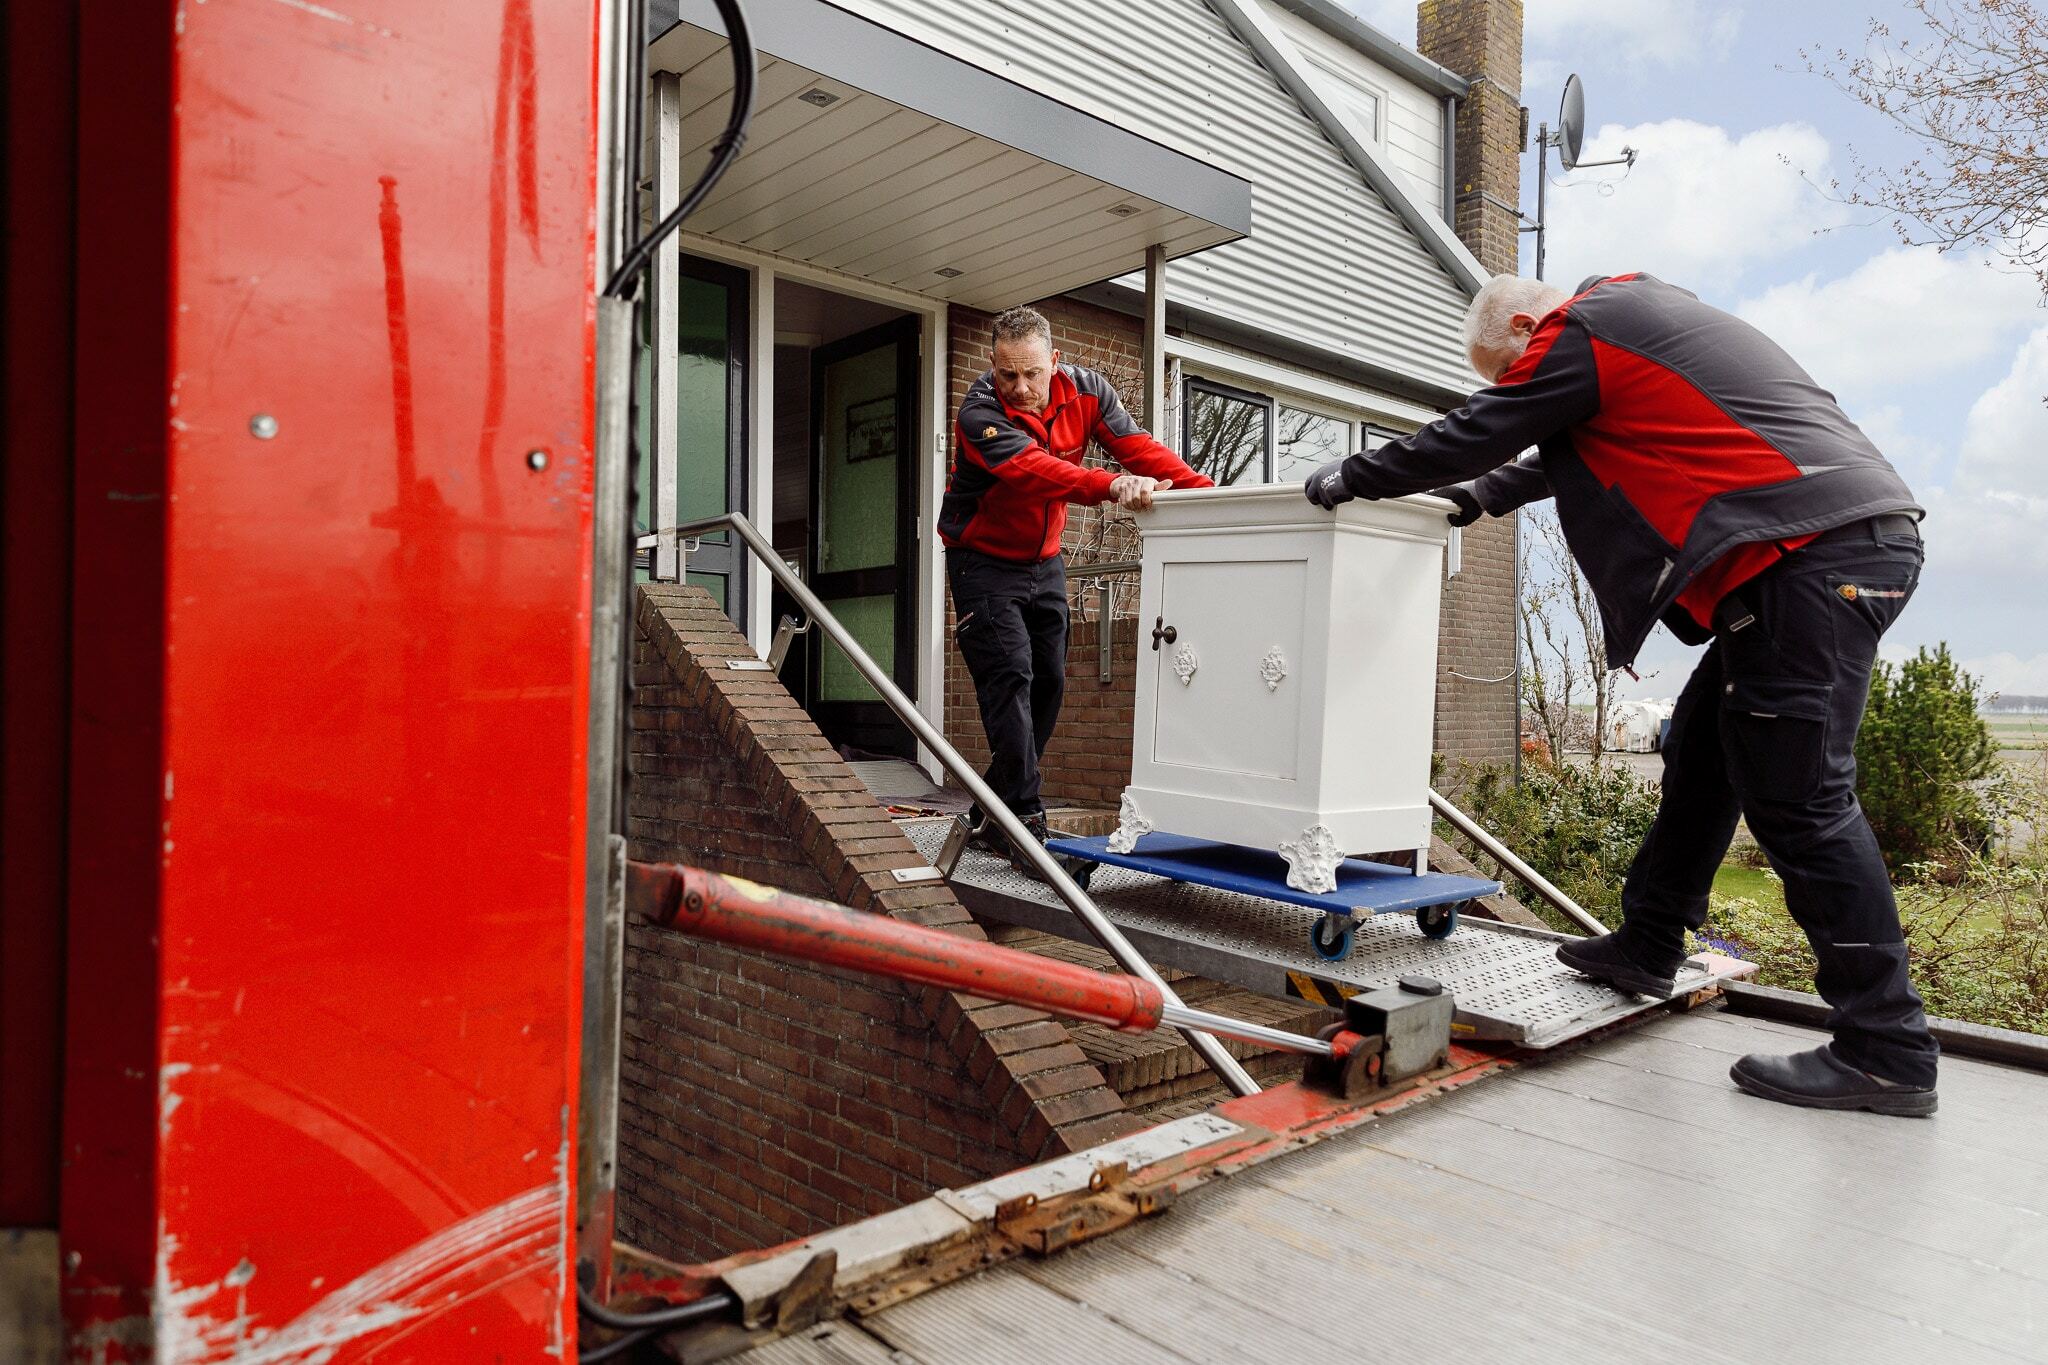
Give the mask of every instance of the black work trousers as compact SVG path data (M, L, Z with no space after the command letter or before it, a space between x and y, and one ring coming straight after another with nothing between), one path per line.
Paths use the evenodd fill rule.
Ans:
M1903 1085L1933 1086L1939 1053L1907 971L1906 947L1887 869L1856 796L1855 745L1880 640L1917 585L1923 558L1918 535L1904 517L1888 517L1838 529L1790 554L1730 595L1716 614L1715 637L1677 701L1666 743L1662 806L1624 882L1626 928L1657 956L1682 953L1683 931L1704 924L1711 885L1741 816L1782 880L1788 909L1811 943L1817 959L1816 988L1830 1006L1836 1056L1855 1067Z
M955 611L955 639L974 683L980 714L993 757L983 777L998 796L1020 817L1042 814L1040 760L1055 727L1062 704L1069 616L1063 556L1057 555L1036 563L1016 563L962 548L947 549L947 574Z

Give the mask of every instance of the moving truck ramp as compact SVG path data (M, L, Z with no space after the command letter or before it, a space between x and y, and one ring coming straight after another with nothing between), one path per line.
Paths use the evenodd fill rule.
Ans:
M1321 959L1309 948L1304 930L1313 912L1278 901L1163 878L1106 864L1096 870L1088 889L1097 906L1149 961L1273 997L1336 1005L1346 996L1394 984L1402 976L1424 975L1441 982L1455 998L1454 1037L1462 1041L1498 1041L1543 1050L1664 1003L1615 991L1564 968L1553 956L1564 935L1464 917L1449 938L1429 939L1409 916L1371 916L1358 920L1352 952L1340 962ZM962 904L984 918L1086 942L1087 933L1049 887L1017 872L1004 859L970 848L961 853L949 881ZM1747 965L1710 955L1692 960L1677 979L1673 998L1685 998L1747 971ZM934 819L905 821L902 828L925 858L938 862L951 821Z

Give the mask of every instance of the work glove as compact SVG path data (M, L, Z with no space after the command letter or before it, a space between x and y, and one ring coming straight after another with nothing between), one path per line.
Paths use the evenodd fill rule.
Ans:
M1470 489L1462 485L1448 487L1437 491L1437 495L1455 503L1457 510L1448 515L1449 524L1454 527L1466 527L1476 522L1486 513Z
M1346 487L1342 475L1345 459L1341 458L1324 464L1308 477L1304 486L1304 494L1310 502L1326 509L1333 509L1343 503L1353 500L1357 496Z

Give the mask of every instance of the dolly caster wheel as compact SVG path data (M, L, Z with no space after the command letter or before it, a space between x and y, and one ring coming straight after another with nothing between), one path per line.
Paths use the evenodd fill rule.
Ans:
M1352 950L1356 922L1348 916L1329 914L1321 917L1311 930L1311 945L1318 958L1327 961L1343 960Z
M1057 855L1060 866L1084 892L1089 889L1094 875L1100 865L1091 861L1064 855Z
M1445 939L1456 929L1458 917L1458 904L1445 904L1421 908L1416 913L1417 924L1424 936L1431 939Z

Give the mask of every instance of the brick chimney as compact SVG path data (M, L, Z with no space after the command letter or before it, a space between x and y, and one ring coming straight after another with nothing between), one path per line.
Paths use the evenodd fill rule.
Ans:
M1418 13L1418 51L1471 82L1471 93L1459 104L1455 148L1457 177L1454 230L1486 269L1494 273L1517 273L1520 253L1519 202L1524 119L1521 104L1521 74L1524 6L1522 0L1421 0Z

